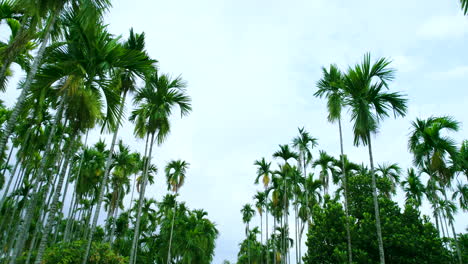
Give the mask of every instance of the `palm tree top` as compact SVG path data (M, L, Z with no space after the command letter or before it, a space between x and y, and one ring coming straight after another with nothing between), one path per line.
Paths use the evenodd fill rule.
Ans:
M299 157L299 155L295 152L290 149L289 145L285 144L286 145L279 145L280 149L281 150L276 151L273 155L274 158L279 158L283 159L286 164L288 163L288 160L293 159L297 160Z
M344 88L346 95L345 100L345 104L350 106L351 116L351 120L354 121L353 127L354 135L354 143L357 147L361 144L366 145L369 143L370 135L377 132L380 121L389 116L389 111L392 111L395 117L400 116L405 116L407 111L407 98L403 95L397 92L387 92L383 90L388 88L388 82L394 79L394 69L389 68L390 61L385 58L380 58L371 65L371 58L368 52L364 57L362 63L350 68L344 78Z
M188 162L180 160L172 160L166 165L165 170L166 177L168 186L168 190L172 190L173 192L177 192L184 183L185 182L186 174L188 168L190 164Z

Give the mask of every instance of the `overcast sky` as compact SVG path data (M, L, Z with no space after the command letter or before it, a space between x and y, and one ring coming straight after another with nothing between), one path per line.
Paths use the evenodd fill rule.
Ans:
M339 154L338 127L326 122L326 102L313 97L316 82L321 76L321 67L336 62L342 69L361 61L364 52L371 52L374 58L382 56L391 58L397 71L396 79L390 86L392 91L401 91L409 96L409 111L406 118L385 120L373 143L376 162L397 162L406 170L411 164L411 156L407 150L407 139L411 121L417 117L426 118L432 115L450 115L462 123L460 131L452 135L458 142L467 137L468 69L468 17L463 17L458 1L421 0L369 1L362 0L346 1L328 0L286 1L241 0L231 1L197 1L113 0L113 7L106 19L112 33L126 37L131 26L137 32L145 31L147 49L152 57L158 60L161 71L182 76L188 83L188 92L193 100L193 113L184 119L174 116L172 133L164 145L156 149L153 161L161 168L171 159L184 159L191 164L187 180L181 191L180 200L186 201L189 208L204 208L220 230L214 263L221 263L224 258L235 262L239 243L245 237L240 211L242 205L248 202L260 186L253 186L256 171L253 161L262 157L272 160L271 154L278 149L278 144L288 144L297 133L297 128L302 126L320 141L317 150L322 149L334 155ZM344 124L345 151L352 161L368 163L367 149L352 147L351 125L347 114ZM132 126L126 123L119 136L135 150L144 151L144 141L134 140ZM156 179L156 183L147 190L147 195L159 199L167 190L162 172ZM466 227L467 214L457 214L457 231L463 231ZM17 95L10 88L5 101L10 104ZM404 199L401 192L396 198L401 205ZM95 132L91 141L97 141L99 137ZM425 205L424 213L430 214L429 206ZM253 225L258 225L259 220L254 218Z

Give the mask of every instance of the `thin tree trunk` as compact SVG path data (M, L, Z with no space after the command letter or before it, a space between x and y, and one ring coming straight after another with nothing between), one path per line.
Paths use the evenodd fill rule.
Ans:
M3 167L2 170L1 174L4 175L5 175L5 173L8 167L14 148L13 143L12 146L10 150L6 161L5 162ZM2 154L1 152L0 155ZM1 185L0 188L2 187Z
M116 220L118 214L120 198L121 194L120 190L118 190L117 201L117 206L114 208L113 217L111 220L112 221L111 225L111 229L109 237L109 240L108 240L111 246L112 246L114 239L113 240L115 230Z
M338 119L339 129L340 142L341 156L341 162L343 175L344 197L344 201L346 217L346 231L347 235L348 253L348 260L349 264L352 264L352 244L350 230L349 218L348 197L348 191L346 170L345 166L344 153L343 140L342 133L341 118Z
M58 125L61 119L64 106L64 103L66 99L65 95L61 102L58 109L54 119L54 122L51 129L46 147L43 153L43 157L41 161L40 167L37 174L38 176L38 180L35 184L33 188L32 197L31 197L27 207L25 216L18 233L19 235L16 243L15 250L9 264L15 264L17 258L22 251L23 251L24 245L28 232L33 216L34 209L35 209L39 194L38 189L40 180L42 179L47 162L49 158L49 155L53 139ZM23 93L25 91L26 85L22 92ZM55 21L55 16L52 20ZM50 27L48 30L50 34ZM56 16L56 14L53 15Z
M20 162L19 158L16 162L15 166L12 173L10 174L10 178L8 182L2 197L0 204L0 211L1 211L6 200L9 189L12 182L16 173L16 171L20 163Z
M299 239L298 238L298 217L297 200L297 194L296 196L295 213L295 242L294 240L295 245L296 263L299 264L299 258L298 243L297 243Z
M263 217L261 212L260 215L260 220L261 236L261 244L263 247ZM264 252L261 252L261 263L263 263L263 255L262 253ZM263 210L262 207L261 210Z
M145 170L142 181L142 184L139 197L138 209L137 214L134 234L131 252L130 255L130 264L134 263L136 262L137 248L137 243L139 239L139 228L140 224L142 207L143 205L146 186L147 180L148 169L151 162L153 146L154 142L154 132L151 136L149 152L148 158L146 162Z
M378 241L378 245L380 261L381 264L385 264L385 259L383 242L381 228L380 216L378 200L376 182L376 178L374 172L374 168L373 157L372 152L371 137L370 133L368 133L368 141L369 139L368 145L370 162L371 172L370 170L372 180L373 198L376 224L376 228Z
M2 136L0 140L0 153L3 153L6 147L7 142L12 132L21 111L27 95L29 91L33 80L39 67L43 57L46 48L49 41L51 32L55 23L57 17L60 10L56 10L51 12L50 20L45 29L44 33L39 50L35 57L31 68L29 73L28 73L25 81L20 95L17 100L7 124L6 125ZM13 256L12 263L16 260L16 256ZM22 245L21 248L22 251Z
M134 196L134 192L136 184L136 173L134 176L134 180L132 190L130 202L129 209L132 207L133 198ZM146 158L149 136L148 137L147 135L146 140L144 155L144 159ZM145 163L143 165L143 174L146 167L146 160Z
M277 263L277 259L276 254L277 256L277 249L275 241L273 241L273 254L274 252L273 263L275 264ZM274 234L276 230L276 217L272 214L274 222L274 226L273 233Z
M266 252L267 250L266 259L266 263L269 264L269 256L270 250L269 252L268 230L269 226L268 228L268 196L266 197L267 201L265 207L266 216L265 220L266 224L266 235L265 240L266 238Z
M60 196L67 169L71 159L71 156L74 150L74 145L76 144L75 140L75 134L71 136L70 145L66 155L64 159L64 163L60 173L58 182L53 200L50 206L50 210L47 219L42 235L39 245L37 254L36 259L34 263L39 264L42 262L42 258L44 253L48 238L51 227L54 220L57 209Z
M104 197L104 193L107 182L110 172L110 168L112 161L112 157L114 148L116 141L119 128L119 122L117 124L110 147L109 154L107 158L105 167L105 171L101 186L98 195L98 199L91 228L87 240L87 245L85 253L82 264L86 264L88 259L90 248L91 250L91 245L93 237L97 224L99 217L102 202ZM126 92L124 92L122 101L120 107L119 116L119 120L121 120L123 111L125 104Z
M176 201L173 210L173 214L171 226L171 229L169 242L168 253L167 264L170 264L171 262L171 249L172 243L173 231L175 218L176 212L177 203ZM176 193L177 195L177 190Z
M65 230L64 237L64 241L67 242L69 241L69 237L70 237L74 221L74 218L76 213L76 209L78 204L78 198L76 192L76 188L75 190L74 199L70 205L70 207L68 215L67 224Z
M248 250L247 248L248 254L248 263L251 264L250 251L250 246L249 231L249 224L247 221L247 231L246 233L248 245Z
M452 221L449 221L449 223L452 229L454 239L457 252L457 253L459 264L463 264L461 251L460 248L456 232Z

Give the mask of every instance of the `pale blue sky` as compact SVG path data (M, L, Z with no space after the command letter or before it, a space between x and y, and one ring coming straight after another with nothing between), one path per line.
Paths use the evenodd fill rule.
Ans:
M410 100L408 117L395 120L389 119L384 122L374 144L376 162L397 162L405 169L411 165L411 156L407 150L407 138L411 121L418 117L425 118L431 115L451 115L463 123L460 132L452 136L458 141L467 137L468 69L468 17L462 16L458 0L444 1L435 0L353 1L321 0L295 1L165 1L143 0L134 1L114 0L112 9L106 20L112 33L126 37L130 28L147 34L147 47L150 55L159 61L161 71L176 75L181 74L188 83L188 90L193 99L193 114L182 120L175 116L173 131L166 143L155 151L153 161L162 168L169 159L183 158L191 164L187 181L181 192L181 198L192 208L204 208L220 230L214 263L220 263L224 259L235 261L239 243L244 237L244 229L239 211L242 205L249 201L260 186L254 186L255 169L253 161L262 157L269 159L279 144L289 143L297 133L297 127L304 126L311 134L319 139L319 148L335 155L339 152L337 128L326 121L325 102L313 97L321 66L337 63L342 69L361 60L364 52L371 52L374 57L385 56L394 60L393 66L398 70L395 81L391 85L392 90L407 93ZM351 125L344 123L345 150L353 161L368 163L367 149L352 147ZM127 124L120 135L132 148L144 152L144 142L135 140L132 135L132 126ZM159 175L147 194L158 199L165 193L164 176ZM467 213L457 215L457 231L466 229ZM17 97L10 88L6 98ZM401 204L404 198L400 193L396 198ZM426 204L424 213L431 213ZM254 219L254 225L258 225L259 219Z

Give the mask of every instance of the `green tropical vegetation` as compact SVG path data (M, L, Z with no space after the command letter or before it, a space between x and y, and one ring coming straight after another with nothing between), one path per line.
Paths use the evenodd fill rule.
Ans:
M174 78L169 74L162 73L156 60L146 52L145 33L136 33L131 28L126 39L110 33L102 18L111 6L111 2L104 0L42 1L30 0L5 0L0 3L1 22L9 27L9 41L0 44L1 69L0 73L1 91L10 89L8 82L13 75L12 64L18 65L27 77L19 83L20 94L12 109L1 103L0 165L1 169L0 232L0 262L8 263L210 263L213 257L218 230L204 209L191 209L177 199L179 191L189 173L189 164L184 160L170 161L165 169L169 193L159 202L145 195L148 185L153 184L158 170L153 161L154 146L162 145L170 134L173 115L178 113L183 117L191 113L191 98L187 92L187 84L181 76ZM134 135L146 142L144 154L135 151L118 137L119 129L127 119L134 123ZM101 136L112 134L110 145L103 140L89 146L88 133L98 130ZM126 108L132 108L130 115L126 115Z
M182 76L162 73L159 62L147 52L146 35L130 28L125 37L111 34L103 18L111 7L111 0L0 0L0 23L7 31L0 42L0 93L16 88L20 94L10 108L0 99L0 263L11 264L98 263L103 264L146 263L212 264L219 230L205 209L192 209L179 197L190 174L190 162L179 159L169 160L163 169L156 166L157 152L171 135L174 119L187 117L192 111L192 102L187 83ZM453 136L458 133L462 124L449 115L414 119L408 126L410 130L406 144L412 156L412 167L404 168L390 160L377 162L373 155L383 147L373 145L385 120L407 116L409 100L407 95L394 90L395 71L389 58L374 58L367 52L362 61L343 70L335 64L322 68L322 75L310 93L326 102L326 114L322 117L337 127L335 149L322 149L319 139L301 126L290 141L279 145L276 151L253 161L252 182L260 187L240 210L239 219L245 227L244 238L238 244L237 264L343 263L468 263L468 233L456 232L455 214L468 211L468 140L456 141ZM352 135L354 147L366 147L369 162L359 163L344 146L344 135ZM145 148L141 153L118 135L124 124L132 124L133 136ZM148 192L150 185L167 185L167 191L158 201ZM422 208L425 203L430 205L432 215L423 215ZM468 15L468 1L460 0L463 14ZM89 133L98 135L100 141L88 143ZM401 191L406 199L400 205L395 197ZM11 85L13 77L22 77L17 86ZM165 176L165 184L155 180L161 174ZM345 122L353 128L346 131Z
M328 121L338 123L340 154L337 158L322 150L316 150L320 142L301 127L289 145L279 145L279 150L270 157L282 160L276 168L264 157L254 163L257 168L254 183L258 185L262 177L263 188L256 193L253 200L260 214L265 212L265 224L260 216L260 227L248 228L254 211L247 205L241 210L243 222L247 224L245 239L239 244L238 263L343 263L464 263L468 260L466 250L465 234L454 232L454 214L459 210L466 210L467 203L466 142L455 142L449 134L458 132L460 124L450 116L418 118L410 124L411 130L408 140L408 148L413 157L413 166L404 171L398 164L389 162L375 165L373 157L374 148L371 142L385 118L405 116L408 102L406 95L391 90L391 83L395 75L390 60L383 58L373 61L370 54L365 54L361 63L349 67L344 73L335 65L322 69L323 76L317 83L316 96L327 100ZM368 146L369 162L360 164L352 161L344 152L342 123L345 119L344 108L348 111L355 146ZM428 201L434 211L432 217L420 214L424 199ZM399 188L405 193L406 200L402 207L392 199ZM272 218L275 223L269 231L268 218ZM301 242L305 234L305 246Z

